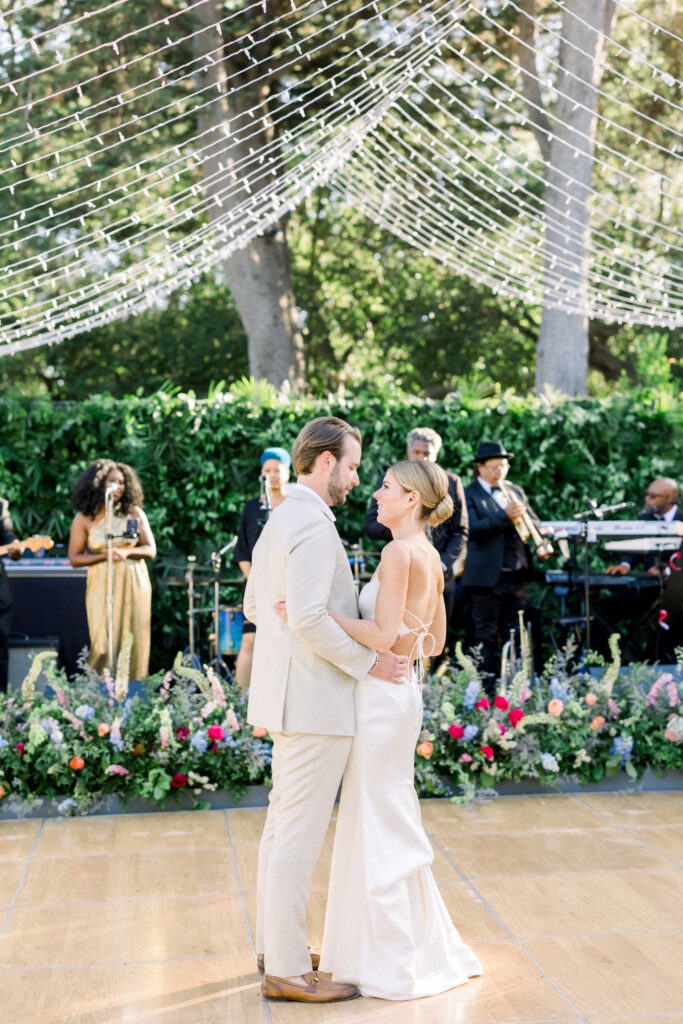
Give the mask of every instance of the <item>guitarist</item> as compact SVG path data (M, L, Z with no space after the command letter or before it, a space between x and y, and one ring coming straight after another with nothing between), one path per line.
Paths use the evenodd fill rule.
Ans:
M8 647L12 602L9 584L2 559L0 559L0 691L6 691L8 680ZM14 560L18 560L22 555L25 549L25 544L17 539L14 532L10 515L8 501L0 497L0 546L7 546L6 555Z

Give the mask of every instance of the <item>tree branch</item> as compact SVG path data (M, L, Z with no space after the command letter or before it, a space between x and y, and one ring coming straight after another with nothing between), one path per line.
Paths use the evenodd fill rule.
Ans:
M541 94L536 58L537 30L537 15L536 0L520 0L519 5L523 12L519 21L519 38L517 48L518 61L522 75L522 91L527 105L528 119L540 149L543 159L547 162L550 157L550 145L551 125L545 111Z

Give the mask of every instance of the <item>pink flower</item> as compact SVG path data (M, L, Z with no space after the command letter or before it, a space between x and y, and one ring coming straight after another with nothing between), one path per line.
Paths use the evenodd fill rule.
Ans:
M218 725L213 725L208 727L208 737L212 740L217 741L223 739L225 735L224 729Z
M161 745L162 748L167 748L169 745L169 734L167 726L161 726L159 730Z
M181 788L187 785L187 775L183 773L177 773L172 776L170 785L174 788Z
M237 716L232 708L229 708L226 714L226 722L231 733L237 732L241 728Z
M461 763L468 763L472 761L472 757L469 753L464 753L460 756L459 761Z
M501 710L508 710L509 706L509 703L505 697L501 695L497 695L494 699L494 706Z
M508 718L510 725L514 728L524 717L524 713L520 708L511 709L508 713Z
M530 687L526 683L522 688L520 692L520 699L521 703L526 702L530 697L532 692Z
M490 746L480 746L480 752L484 755L485 759L489 760L493 760L494 756L494 749Z
M667 693L670 707L676 707L680 702L677 688L675 682L671 681L667 686Z
M19 755L23 758L25 750L25 745L22 743L16 743L14 748L18 751Z
M562 701L556 698L552 699L547 706L548 713L556 717L560 716L564 709L564 705Z
M620 714L621 710L620 708L613 699L608 699L608 708L612 716L616 718Z
M110 775L114 775L126 776L131 774L130 771L123 766L119 764L111 764L105 769L105 774Z
M501 723L497 723L501 736L506 734L507 730L505 726Z
M605 723L605 718L601 716L597 716L590 722L590 727L595 731L599 730Z
M464 734L464 729L461 725L453 723L448 730L451 737L455 739L460 739Z
M587 705L591 707L596 703L598 699L595 693L590 692L585 695L584 700Z
M479 710L487 710L490 708L490 704L487 698L484 697L475 703L475 708Z

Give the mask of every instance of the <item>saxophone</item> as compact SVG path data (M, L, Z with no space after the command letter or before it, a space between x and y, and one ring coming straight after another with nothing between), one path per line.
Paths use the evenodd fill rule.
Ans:
M524 544L532 542L537 556L542 559L546 559L554 553L554 549L549 540L541 535L527 510L518 517L514 518L512 522L518 535ZM518 500L501 482L499 486L505 501L506 505Z

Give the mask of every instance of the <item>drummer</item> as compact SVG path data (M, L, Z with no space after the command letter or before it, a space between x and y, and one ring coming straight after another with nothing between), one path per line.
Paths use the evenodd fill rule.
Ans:
M235 548L234 558L245 578L248 578L251 567L252 552L270 511L279 506L285 499L291 464L291 458L288 452L280 447L268 447L261 454L260 495L247 501L244 507L239 524L237 544ZM254 645L255 625L245 620L241 644L235 668L235 678L242 689L246 690L249 685Z

